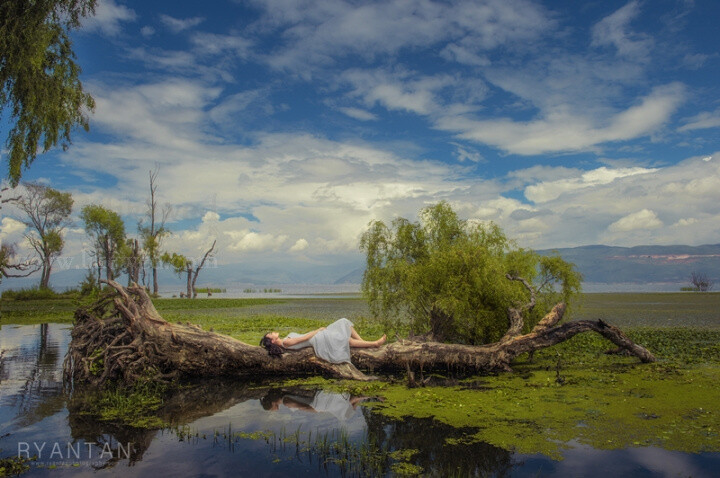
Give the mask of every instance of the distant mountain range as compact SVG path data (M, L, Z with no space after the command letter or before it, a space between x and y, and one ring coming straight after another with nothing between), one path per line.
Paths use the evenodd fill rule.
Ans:
M556 252L566 260L575 264L583 275L585 284L591 287L602 287L602 285L627 284L630 289L637 289L638 285L655 285L648 290L677 290L682 286L690 286L690 277L693 272L703 273L720 285L720 244L714 245L690 246L681 245L661 246L616 247L597 245L563 249L538 251L542 254L548 255Z
M684 286L689 286L692 272L704 273L716 283L715 291L720 289L720 244L713 245L689 246L684 245L620 247L597 245L536 251L543 255L558 254L568 261L574 263L584 276L584 291L677 291ZM241 288L248 285L265 286L281 284L361 284L364 268L362 257L355 260L348 260L335 264L322 264L281 261L223 265L203 270L198 281L199 286ZM73 287L83 280L87 272L83 269L56 270L52 275L51 284L57 291ZM160 270L160 282L162 286L183 289L186 280L167 270ZM0 285L0 290L30 287L37 284L37 278L7 279Z
M693 272L704 273L717 284L716 291L720 286L720 244L713 245L691 246L686 245L619 247L596 245L536 251L544 256L558 254L567 261L574 263L584 277L584 291L677 291L681 287L690 285L690 277ZM359 268L338 279L335 283L361 283L365 268Z

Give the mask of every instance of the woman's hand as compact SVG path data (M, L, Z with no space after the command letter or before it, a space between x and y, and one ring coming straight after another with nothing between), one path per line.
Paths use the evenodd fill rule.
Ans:
M321 331L326 330L326 327L321 327L316 331L320 332Z

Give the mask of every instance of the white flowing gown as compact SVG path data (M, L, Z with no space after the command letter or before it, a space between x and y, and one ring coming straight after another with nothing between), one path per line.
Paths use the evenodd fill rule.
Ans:
M351 333L352 322L345 318L341 318L331 324L324 330L317 333L310 339L285 348L294 350L298 350L310 346L314 348L315 355L331 363L351 362L349 341ZM292 332L287 335L290 338L300 337L305 334L300 334Z

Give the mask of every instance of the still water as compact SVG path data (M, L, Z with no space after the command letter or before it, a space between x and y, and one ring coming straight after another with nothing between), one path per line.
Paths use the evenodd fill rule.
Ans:
M461 439L473 431L456 429L427 419L392 420L373 412L372 405L380 397L358 397L319 390L269 387L262 384L227 380L198 382L167 398L158 414L169 426L150 430L102 422L87 414L85 402L63 388L62 363L70 338L70 325L47 324L32 326L0 326L0 458L38 455L24 476L241 476L264 477L303 476L391 476L418 471L422 476L578 476L701 477L720 476L720 453L690 454L645 447L608 451L571 443L559 461L540 455L521 455L484 443L463 443ZM448 440L461 443L448 445Z

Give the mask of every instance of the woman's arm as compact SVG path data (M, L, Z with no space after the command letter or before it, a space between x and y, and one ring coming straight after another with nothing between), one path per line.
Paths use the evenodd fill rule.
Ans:
M292 338L286 337L282 342L283 346L287 347L292 346L310 339L319 332L326 329L325 327L321 327L313 331L307 333L299 337Z

